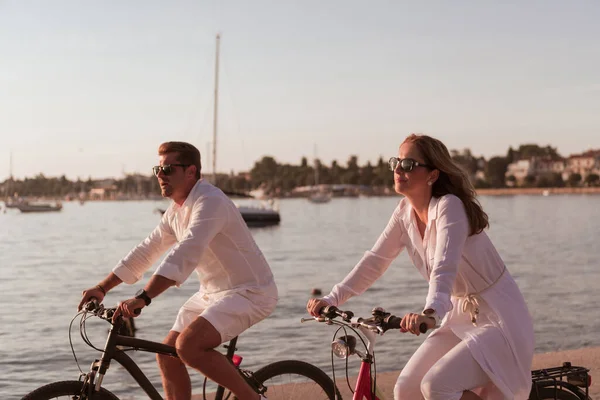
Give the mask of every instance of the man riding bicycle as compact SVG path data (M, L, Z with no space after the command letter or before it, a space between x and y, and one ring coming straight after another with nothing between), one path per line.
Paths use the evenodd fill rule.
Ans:
M235 204L220 190L201 178L200 152L193 145L182 142L165 142L158 147L159 165L152 168L160 184L162 196L173 200L154 231L117 264L104 280L94 287L84 290L79 308L93 297L101 301L108 291L123 282L133 285L168 249L174 246L158 267L143 290L138 291L134 297L120 303L114 316L135 317L137 310L149 305L153 299L172 286L180 286L195 269L200 279L200 289L181 308L164 343L176 347L179 359L165 355L157 355L165 396L170 399L191 399L191 384L186 365L196 369L209 378L233 392L238 399L256 400L259 396L244 380L231 363L215 347L233 338L271 314L276 306L278 294L271 269L254 240Z

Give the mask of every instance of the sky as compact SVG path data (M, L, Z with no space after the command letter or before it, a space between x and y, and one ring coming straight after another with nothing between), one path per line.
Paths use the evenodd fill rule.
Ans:
M221 33L218 106L217 172L247 171L266 154L280 162L299 164L302 156L345 164L350 155L357 155L360 165L396 155L399 143L411 132L424 133L440 139L451 149L469 148L477 156L505 155L508 147L528 143L554 146L564 156L600 146L600 2L596 1L445 1L379 1L329 0L279 1L247 0L160 1L0 0L0 182L9 176L11 153L13 175L20 179L38 174L76 178L122 177L125 172L149 174L158 161L157 147L166 140L190 141L201 150L204 171L210 173L213 120L216 34Z

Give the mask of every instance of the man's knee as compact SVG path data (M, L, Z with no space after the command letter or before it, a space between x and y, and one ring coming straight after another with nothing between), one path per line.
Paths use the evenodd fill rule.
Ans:
M163 345L164 344L174 347L179 336L179 332L174 331L170 331L163 341ZM159 365L173 359L171 356L157 353L156 358Z
M178 356L185 362L190 357L208 350L213 349L221 343L221 334L216 330L212 324L202 317L198 317L195 321L186 328L177 338L175 344Z
M418 381L408 376L400 376L398 379L394 388L394 400L412 400L420 398L421 395Z

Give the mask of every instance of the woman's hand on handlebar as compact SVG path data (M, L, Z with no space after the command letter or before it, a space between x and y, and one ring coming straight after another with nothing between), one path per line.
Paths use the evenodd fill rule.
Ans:
M100 303L102 302L105 296L104 292L97 286L94 287L90 288L89 288L83 291L82 294L82 298L78 306L78 311L81 311L82 307L88 302L93 299L95 299Z
M132 298L121 302L120 302L118 306L113 315L112 321L115 322L120 315L124 318L129 318L138 316L140 314L135 312L135 310L141 310L145 305L145 300L136 298Z
M319 312L322 308L331 305L322 299L320 298L317 299L315 298L309 300L306 307L309 314L315 317L319 317L320 316Z
M421 334L420 329L420 324L425 323L428 329L433 329L435 326L435 320L422 314L408 313L402 319L400 326L400 330L403 332L409 332L418 336Z

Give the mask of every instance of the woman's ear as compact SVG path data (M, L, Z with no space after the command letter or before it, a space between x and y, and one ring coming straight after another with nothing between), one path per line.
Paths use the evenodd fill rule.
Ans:
M440 170L436 169L431 172L429 179L430 182L435 183L439 177L439 171Z

